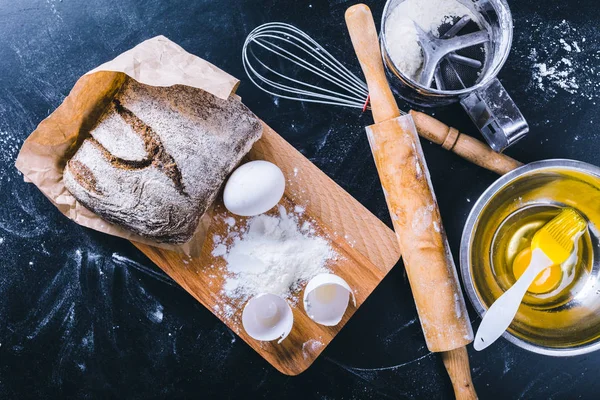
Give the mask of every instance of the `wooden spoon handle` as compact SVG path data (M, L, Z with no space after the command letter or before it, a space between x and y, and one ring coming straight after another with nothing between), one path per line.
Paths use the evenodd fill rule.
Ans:
M421 112L411 110L410 114L413 118L416 127L420 136L437 144L455 153L469 161L484 168L502 175L523 165L522 163L504 154L495 152L486 144L470 136L465 135L430 116Z
M382 122L400 116L400 111L388 84L383 65L378 36L370 8L364 4L357 4L347 9L345 16L346 22L354 48L363 71L368 85L371 105L373 117L376 123Z
M455 398L458 400L473 400L478 398L471 377L468 355L466 347L459 347L459 348L441 353L443 361L452 383L455 394Z

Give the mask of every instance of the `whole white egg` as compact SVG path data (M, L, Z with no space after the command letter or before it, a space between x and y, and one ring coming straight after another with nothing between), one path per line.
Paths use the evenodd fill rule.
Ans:
M255 216L266 212L278 204L282 197L285 189L285 178L279 167L272 163L267 161L258 160L246 163L238 168L232 173L225 186L223 197L225 207L232 213L241 216Z

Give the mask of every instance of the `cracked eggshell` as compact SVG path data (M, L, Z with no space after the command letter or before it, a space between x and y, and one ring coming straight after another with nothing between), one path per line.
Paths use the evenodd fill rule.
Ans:
M303 300L304 307L306 312L311 319L320 324L327 326L335 326L340 322L347 308L350 296L351 296L356 307L356 302L354 294L352 290L345 280L333 274L324 273L316 276L310 280L305 289Z
M279 339L277 343L281 343L289 334L293 325L293 315L292 310L288 303L282 298L274 294L264 293L256 296L249 300L245 306L242 315L242 325L244 329L252 338L262 341L271 341Z
M258 215L266 212L278 204L284 194L285 186L285 178L279 167L274 164L267 161L258 160L249 162L241 166L234 171L229 178L224 188L223 199L225 207L232 213L241 216L249 217Z

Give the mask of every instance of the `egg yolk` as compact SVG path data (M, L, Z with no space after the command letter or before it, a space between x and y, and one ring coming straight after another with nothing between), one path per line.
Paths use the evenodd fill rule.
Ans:
M532 293L539 294L548 292L557 287L560 283L562 276L561 264L557 265L553 265L545 269L539 273L533 283L529 286L528 291ZM532 250L528 247L518 253L513 262L513 273L515 278L518 280L529 265L532 255Z

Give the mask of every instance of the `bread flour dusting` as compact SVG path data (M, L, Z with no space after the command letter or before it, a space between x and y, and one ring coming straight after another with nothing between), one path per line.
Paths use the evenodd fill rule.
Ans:
M314 230L307 220L299 227L298 215L287 212L283 206L279 206L279 215L260 215L249 219L245 229L231 232L233 240L228 246L224 237L215 237L215 246L212 254L216 257L222 257L226 262L226 278L223 285L223 293L228 297L234 299L246 299L261 293L272 293L292 300L293 293L298 291L301 285L319 273L328 272L327 262L335 257L335 253L326 239L314 234Z
M439 37L438 29L442 24L452 22L456 17L470 16L473 21L477 20L467 7L455 0L406 0L397 5L391 12L386 22L385 32L387 45L392 61L403 73L413 79L418 79L418 74L423 62L423 55L414 23L418 24L424 31L428 31Z

